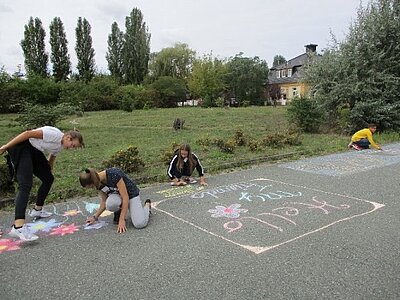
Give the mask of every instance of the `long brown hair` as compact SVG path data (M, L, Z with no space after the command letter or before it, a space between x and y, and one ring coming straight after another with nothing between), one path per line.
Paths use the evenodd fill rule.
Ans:
M190 173L192 173L196 165L196 161L193 158L193 157L190 145L188 144L181 144L178 150L178 158L176 166L179 171L182 172L184 164L184 161L181 155L181 151L183 150L188 152L188 157L187 155Z
M85 187L92 184L97 188L95 189L100 189L102 185L100 178L97 171L96 170L91 168L88 168L84 170L86 171L80 173L79 178L80 183L82 187Z

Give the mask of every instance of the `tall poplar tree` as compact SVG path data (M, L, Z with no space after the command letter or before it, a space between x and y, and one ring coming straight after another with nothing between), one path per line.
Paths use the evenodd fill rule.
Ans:
M143 16L140 10L135 7L127 18L126 16L125 27L126 25L125 40L123 50L124 78L126 83L137 84L142 82L147 74L148 70L148 64L150 53L150 34L148 33L148 29L145 22L143 22Z
M94 55L95 57L95 52L92 46L91 27L88 21L84 18L79 17L76 29L76 46L75 48L77 56L78 61L77 65L78 73L78 78L83 81L88 82L93 78L95 74L95 62Z
M69 75L71 72L71 64L67 46L68 43L64 29L64 25L59 17L55 17L50 25L50 34L51 56L51 61L53 65L53 75L55 80L58 81L67 80Z
M123 77L123 54L124 36L123 32L119 29L118 24L114 22L111 29L111 33L108 37L108 51L106 54L106 59L108 63L108 68L112 76L114 76L122 81Z
M39 18L30 17L29 22L25 27L24 34L24 38L20 44L22 48L24 54L25 60L25 66L28 75L38 75L42 77L47 77L48 74L47 69L48 59L48 55L45 51L45 43L44 39L46 34L41 21Z

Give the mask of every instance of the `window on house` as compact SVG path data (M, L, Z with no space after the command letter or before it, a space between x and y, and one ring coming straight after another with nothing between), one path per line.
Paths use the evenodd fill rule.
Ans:
M292 94L293 92L293 97L297 97L298 95L298 91L296 87L295 88L294 86L293 90Z
M282 77L280 75L280 70L277 70L276 73L276 77L278 78Z
M288 77L287 69L283 69L282 71L281 69L282 75L282 77Z
M288 77L291 77L292 75L292 69L288 69Z

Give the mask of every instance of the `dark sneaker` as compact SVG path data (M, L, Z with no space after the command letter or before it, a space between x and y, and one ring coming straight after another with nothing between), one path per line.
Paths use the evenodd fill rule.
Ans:
M113 221L114 224L118 224L119 222L121 211L122 210L117 210L119 211L114 212L114 216Z
M151 200L150 199L146 199L144 203L145 206L148 202L149 204L149 214L152 214L151 209Z

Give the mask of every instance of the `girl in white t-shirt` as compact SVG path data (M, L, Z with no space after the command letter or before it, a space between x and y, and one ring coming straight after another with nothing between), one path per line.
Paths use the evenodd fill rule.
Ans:
M34 235L25 224L25 212L28 202L34 175L40 179L42 183L38 190L36 204L29 214L32 217L39 217L43 218L51 216L51 213L47 212L42 209L47 196L54 180L52 173L52 168L57 154L63 149L71 149L84 146L83 139L81 134L76 131L69 131L65 133L54 127L46 126L40 128L23 132L4 145L0 147L0 155L7 151L15 174L15 177L19 185L19 190L15 202L15 220L9 235L25 241L31 241L35 240L39 237ZM50 157L46 158L44 153L47 153Z

